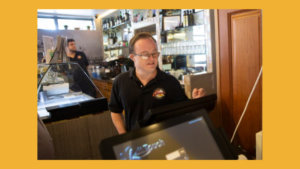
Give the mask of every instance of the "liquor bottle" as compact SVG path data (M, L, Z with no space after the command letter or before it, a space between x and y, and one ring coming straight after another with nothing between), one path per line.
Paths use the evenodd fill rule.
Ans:
M109 25L108 27L108 20L106 18L105 21L104 25L105 29L108 29Z
M152 17L156 17L156 10L154 8L152 11L153 16L152 14Z
M123 23L122 22L121 16L118 16L118 21L119 25Z
M112 33L109 33L108 38L108 44L111 45L113 44Z
M116 25L120 25L120 20L118 15L116 18Z
M187 11L184 11L184 27L187 27L189 24Z
M191 20L190 18L191 22L191 26L194 26L195 24L194 16L195 10L194 8L191 12L190 16Z
M114 25L114 18L113 20L112 16L110 20L111 22L110 28L112 28Z
M191 11L189 10L187 11L188 21L188 26L192 26L192 23L191 18L192 20L191 15Z
M185 15L186 17L186 11L184 11L183 18L183 27L185 27L186 23L185 17L186 19Z
M110 29L113 25L113 21L111 17L109 20L109 27Z
M133 19L133 22L136 23L137 21L137 15L135 15Z
M123 23L122 18L122 11L120 10L119 18L119 22L120 24Z
M128 21L130 16L127 10L124 11L126 11L125 14L126 21Z
M109 29L109 19L106 19L106 24L105 25L106 29Z
M102 29L106 29L106 20L104 18L102 25Z
M125 8L122 12L122 22L124 23L126 21L125 12Z
M116 33L116 31L113 38L113 44L115 44L118 40Z

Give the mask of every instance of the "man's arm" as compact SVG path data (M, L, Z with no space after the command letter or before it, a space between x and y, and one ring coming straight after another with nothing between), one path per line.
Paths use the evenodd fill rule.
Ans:
M89 64L88 60L84 52L82 52L82 55L84 56L82 56L84 60L84 64L86 65L86 68Z
M127 132L126 131L124 121L123 115L121 113L117 113L111 112L111 116L113 123L117 130L119 134L123 134Z

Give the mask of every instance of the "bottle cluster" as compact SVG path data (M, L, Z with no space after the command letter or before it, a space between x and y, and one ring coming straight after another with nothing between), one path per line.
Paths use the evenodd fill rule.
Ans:
M128 10L126 9L122 10L120 10L120 12L118 16L113 17L105 19L104 18L102 25L103 29L108 29L122 24L130 20L130 15Z
M148 9L142 12L139 12L133 15L133 22L135 23L140 22L146 20L150 20L148 19L155 18L156 16L156 10L154 9Z
M192 26L196 25L195 24L194 15L195 11L194 9L192 10L185 10L183 14L183 27Z

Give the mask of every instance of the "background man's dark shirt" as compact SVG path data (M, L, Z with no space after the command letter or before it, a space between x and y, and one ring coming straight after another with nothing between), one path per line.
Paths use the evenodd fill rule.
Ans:
M78 51L76 51L75 56L76 57L72 58L70 56L70 61L73 62L75 62L79 64L84 71L88 74L87 67L89 64L86 56L84 52Z

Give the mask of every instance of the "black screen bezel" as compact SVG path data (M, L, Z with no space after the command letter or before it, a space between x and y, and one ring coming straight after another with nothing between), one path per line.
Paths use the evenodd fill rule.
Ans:
M203 117L213 137L216 142L218 147L224 158L225 159L235 159L235 157L232 153L232 152L228 146L229 144L226 139L223 139L221 135L220 135L214 127L205 110L204 109L200 109L190 113L162 122L151 125L140 129L136 130L120 135L119 135L102 140L99 146L100 152L102 156L103 159L116 159L116 157L113 148L115 146L131 140L146 136L152 133L171 127L188 121L192 120L196 118Z

